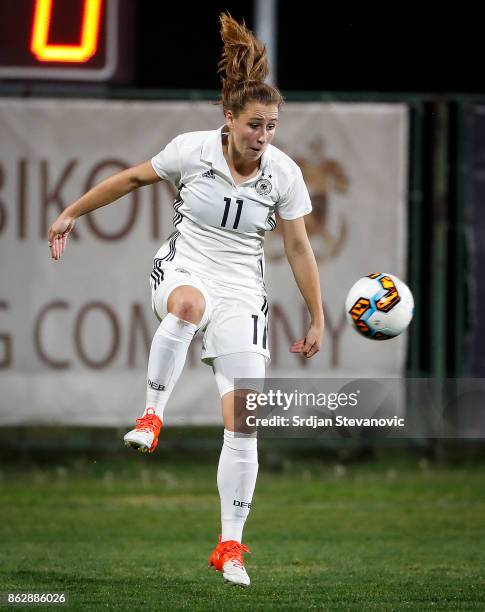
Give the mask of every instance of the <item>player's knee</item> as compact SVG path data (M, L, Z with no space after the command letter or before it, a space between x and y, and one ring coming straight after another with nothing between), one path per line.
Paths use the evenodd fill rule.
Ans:
M204 311L204 307L201 303L196 303L188 299L184 299L175 301L172 306L168 308L170 312L179 318L192 323L197 324L201 321Z
M168 303L168 311L179 318L192 323L197 324L202 320L205 310L205 301L202 295L199 296L194 294L193 295L175 294L174 296L170 296Z

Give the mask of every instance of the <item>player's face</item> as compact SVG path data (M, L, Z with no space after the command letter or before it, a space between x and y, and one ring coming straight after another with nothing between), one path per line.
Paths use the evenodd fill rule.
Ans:
M278 106L271 104L268 105L257 102L250 102L236 118L231 111L227 111L226 116L226 121L231 133L232 143L237 154L247 161L257 161L262 155L268 145L273 139L278 118Z

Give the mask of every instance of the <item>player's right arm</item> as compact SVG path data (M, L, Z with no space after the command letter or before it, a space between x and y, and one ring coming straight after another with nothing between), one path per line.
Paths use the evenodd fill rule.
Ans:
M68 235L73 229L76 219L81 216L113 202L140 187L152 184L161 180L160 176L156 173L150 161L143 163L123 171L106 179L94 187L65 209L58 217L51 226L48 233L48 244L50 248L52 258L58 261L64 251Z

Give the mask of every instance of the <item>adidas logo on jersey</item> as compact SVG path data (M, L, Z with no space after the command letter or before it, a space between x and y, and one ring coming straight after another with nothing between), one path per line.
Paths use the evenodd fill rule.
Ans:
M215 179L215 175L213 169L211 169L207 171L203 173L202 172L202 177L210 178Z

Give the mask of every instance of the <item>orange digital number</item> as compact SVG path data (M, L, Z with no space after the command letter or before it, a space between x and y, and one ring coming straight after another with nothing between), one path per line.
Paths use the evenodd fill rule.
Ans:
M79 45L54 45L48 43L49 32L52 15L52 0L36 0L31 42L31 51L39 61L48 62L70 62L83 63L88 61L96 52L98 45L98 38L100 26L102 0L84 0L84 5L81 35L81 41Z

